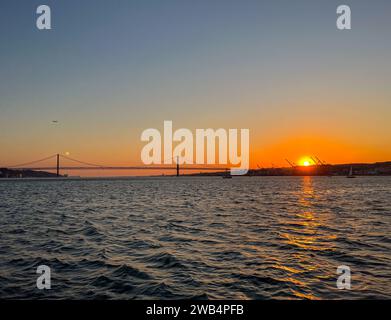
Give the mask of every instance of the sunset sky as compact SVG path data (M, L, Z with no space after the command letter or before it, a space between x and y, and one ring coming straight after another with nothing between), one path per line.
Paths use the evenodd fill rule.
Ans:
M163 129L163 120L172 120L175 128L250 128L251 165L274 166L286 165L285 158L298 163L303 156L315 155L329 163L391 161L391 2L387 0L314 1L208 0L112 0L85 0L25 1L5 0L0 3L0 151L0 166L38 159L52 154L69 152L70 156L89 162L111 165L140 164L141 132L148 128ZM51 6L53 30L41 32L35 28L36 7L43 3ZM336 7L341 4L349 4L352 10L352 31L341 31L336 28Z

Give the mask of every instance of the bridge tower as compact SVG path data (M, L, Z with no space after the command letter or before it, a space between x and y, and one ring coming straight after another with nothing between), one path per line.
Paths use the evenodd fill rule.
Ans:
M179 161L179 156L177 156L177 160L176 171L176 175L178 178L180 174Z
M56 156L57 161L56 168L56 174L58 178L60 174L60 172L59 174L60 168L60 156L58 153Z

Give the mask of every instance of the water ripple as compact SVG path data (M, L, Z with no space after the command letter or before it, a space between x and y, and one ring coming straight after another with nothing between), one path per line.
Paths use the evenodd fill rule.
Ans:
M0 298L7 299L273 299L352 299L391 298L391 177L360 177L356 179L317 177L259 177L230 179L188 177L179 179L165 178L115 179L110 180L0 181L0 222L2 229L0 236ZM52 290L42 291L36 289L36 268L40 265L49 265L52 271ZM352 291L343 291L336 289L337 269L341 265L349 265L352 271Z

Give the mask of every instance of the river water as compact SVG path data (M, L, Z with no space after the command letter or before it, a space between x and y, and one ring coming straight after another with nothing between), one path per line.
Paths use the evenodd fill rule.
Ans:
M38 180L0 181L0 298L5 299L240 299L334 299L391 298L391 177L359 177L355 179L340 177L236 177L230 180L213 177L160 177L158 178ZM38 290L36 285L38 265L48 265L51 270L51 290ZM339 290L336 285L338 266L349 266L351 274L351 290Z

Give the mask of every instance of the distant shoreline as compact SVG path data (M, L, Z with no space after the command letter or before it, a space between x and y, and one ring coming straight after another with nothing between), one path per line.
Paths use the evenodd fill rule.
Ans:
M351 167L355 176L391 176L391 161L386 162L338 164L334 165L329 164L306 166L281 167L275 168L270 168L250 169L245 176L347 176ZM89 177L81 176L66 176L62 175L58 176L51 172L27 170L0 168L0 180L29 180L33 179L56 180L100 179L119 179L153 177L151 178L168 177L175 177L175 175L164 175L140 176L135 175L127 176L93 176ZM216 176L220 177L228 174L224 172L199 172L180 175L191 177L205 177Z

